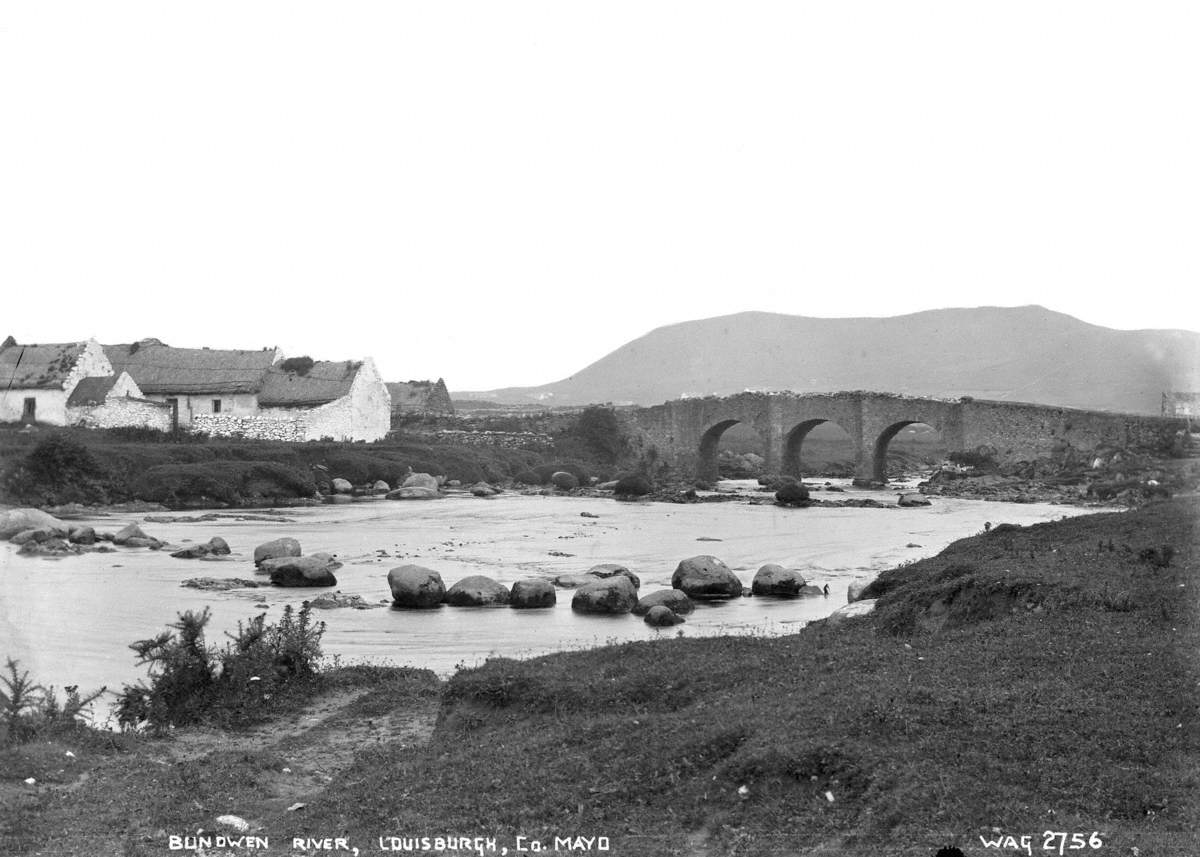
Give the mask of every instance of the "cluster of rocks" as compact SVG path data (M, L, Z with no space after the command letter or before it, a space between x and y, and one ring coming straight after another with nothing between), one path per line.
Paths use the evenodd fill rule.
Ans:
M213 537L207 543L193 545L170 554L172 558L187 559L196 559L211 556L227 556L231 554L231 549L225 540L220 537Z
M343 565L333 555L326 553L303 555L300 544L295 538L283 537L255 547L254 560L257 572L269 575L272 585L287 587L322 587L335 586L338 582L333 573Z
M441 496L440 491L442 480L428 473L413 473L406 478L400 487L392 491L386 492L387 499L393 500L436 499Z
M131 524L114 533L107 532L97 533L93 527L82 525L73 525L38 509L19 508L0 513L0 537L20 546L18 553L27 556L66 556L95 551L102 552L114 550L105 543L128 547L146 547L158 551L167 543L148 535L136 524Z
M744 588L739 578L724 562L712 556L696 556L681 561L671 579L672 587L639 597L640 577L621 564L599 564L582 573L561 574L551 580L531 579L516 581L511 588L482 575L466 577L447 589L438 571L412 564L392 568L387 575L393 606L399 609L433 609L445 604L464 607L506 606L519 609L555 607L558 589L573 589L571 609L582 614L616 615L629 613L642 616L647 623L659 627L682 623L685 615L693 611L695 600L740 598L744 595L785 598L828 594L827 590L808 584L801 572L770 563L759 570L750 589Z

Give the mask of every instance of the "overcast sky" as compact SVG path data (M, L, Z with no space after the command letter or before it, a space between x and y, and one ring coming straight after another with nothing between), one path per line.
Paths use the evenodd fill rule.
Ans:
M373 356L388 381L443 376L456 391L558 380L659 325L753 309L814 316L883 316L941 307L1038 303L1109 328L1200 328L1200 3L1189 2L822 2L818 3L508 2L21 2L7 0L0 9L0 330L22 342L159 338L173 345L257 348L268 344L323 360Z

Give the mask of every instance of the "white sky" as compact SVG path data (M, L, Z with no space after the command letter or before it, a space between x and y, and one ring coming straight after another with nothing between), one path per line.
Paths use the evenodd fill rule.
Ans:
M325 360L373 356L388 380L444 376L453 391L556 381L659 325L752 309L816 316L892 315L946 306L1042 304L1104 327L1200 327L1200 3L1189 2L790 2L784 3L544 2L61 2L5 0L0 9L0 333L28 342L157 337L173 345L258 348L266 344Z

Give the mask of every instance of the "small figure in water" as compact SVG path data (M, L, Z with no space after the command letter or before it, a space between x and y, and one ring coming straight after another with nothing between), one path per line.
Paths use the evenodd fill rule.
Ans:
M823 588L823 593L826 598L829 594L829 587L827 583L826 583Z

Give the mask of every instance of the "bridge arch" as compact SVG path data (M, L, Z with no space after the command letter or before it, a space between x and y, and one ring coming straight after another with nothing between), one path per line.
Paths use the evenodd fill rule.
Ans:
M917 425L925 425L937 432L939 437L939 447L943 441L942 434L942 428L931 421L919 419L905 419L893 423L884 428L877 437L872 452L872 481L879 483L887 483L887 459L889 447L895 437L907 427Z
M782 455L782 473L799 478L802 476L801 457L803 445L811 432L819 426L826 425L834 427L844 436L844 442L852 446L854 442L848 431L835 419L822 417L805 420L796 424L784 437Z
M700 481L715 482L720 479L719 453L722 436L730 429L736 425L744 425L758 435L758 428L751 422L738 418L728 418L716 422L703 432L700 440L697 476Z

